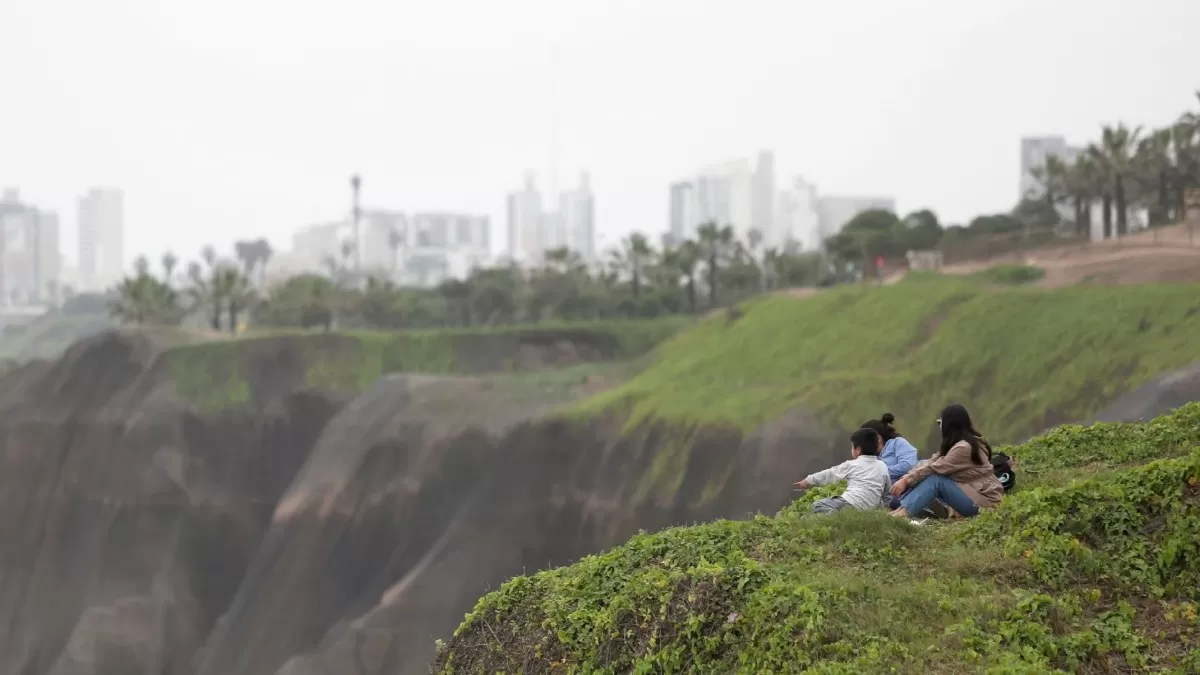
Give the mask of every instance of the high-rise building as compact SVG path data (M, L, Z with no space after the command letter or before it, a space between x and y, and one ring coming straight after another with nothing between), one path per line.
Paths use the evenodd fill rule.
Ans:
M754 166L746 159L739 159L703 168L692 177L672 184L670 188L670 231L677 240L695 237L698 226L708 222L732 226L737 236L746 240L751 229L758 230L767 244L774 245L781 243L775 221L775 173L773 152L761 151Z
M79 280L83 291L100 291L118 282L124 274L124 208L123 195L120 190L108 188L93 188L78 199Z
M776 216L776 236L783 242L777 245L782 249L791 245L796 245L805 250L817 250L821 244L820 239L818 205L816 186L807 182L802 178L796 177L790 187L779 192Z
M534 264L538 263L545 248L543 240L544 219L541 195L534 183L533 174L526 174L524 186L520 191L511 193L508 197L507 222L508 238L508 251L510 259L520 264Z
M699 222L695 213L696 203L693 183L689 181L681 181L671 184L669 191L669 225L668 230L672 237L672 241L677 243L689 238L694 238L696 228Z
M555 239L560 240L562 245L577 253L586 261L592 261L596 259L595 242L594 196L591 190L588 173L584 172L580 177L580 183L576 189L565 191L560 194L557 216L550 225L559 231Z
M61 288L61 254L59 240L59 220L56 213L40 209L33 205L22 202L17 191L8 189L0 202L0 303L6 305L44 304L57 301Z
M759 232L763 244L768 247L782 246L784 237L780 234L775 212L776 190L774 154L770 151L761 151L758 155L752 179L752 199L750 228Z
M362 209L359 227L363 273L388 279L404 285L431 286L450 278L462 278L474 267L490 262L490 222L487 216L445 212L424 212L408 216L398 211L379 209ZM356 261L353 252L354 233L350 218L311 226L293 235L292 265L306 270L328 272L331 265L353 270Z
M508 257L514 262L524 265L539 265L546 251L566 247L588 261L596 257L595 200L588 175L585 171L581 174L579 187L560 192L552 209L543 205L541 193L536 189L532 175L527 173L524 189L508 195L507 222L509 241Z

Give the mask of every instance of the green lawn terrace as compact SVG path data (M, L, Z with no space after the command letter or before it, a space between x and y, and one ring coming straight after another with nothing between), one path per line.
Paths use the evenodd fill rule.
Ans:
M208 409L245 404L249 398L248 378L256 363L275 361L302 372L304 385L314 388L357 394L388 373L419 373L449 375L515 374L531 371L586 370L589 364L621 364L643 358L665 339L691 323L689 317L668 317L655 319L582 322L413 331L307 331L296 329L268 329L252 331L234 338L208 340L171 348L166 355L176 389L186 398Z
M949 401L965 402L993 441L1016 441L1062 422L1086 419L1118 396L1162 374L1200 360L1200 286L1184 285L1042 288L1022 287L1000 288L972 279L915 273L896 285L881 287L840 287L800 300L779 293L742 304L739 317L720 312L661 344L653 365L623 385L579 403L573 411L580 416L615 411L626 414L630 427L651 419L688 424L714 424L751 430L797 407L808 410L832 428L849 429L888 410L894 412L902 430L923 448L937 412Z
M1018 458L1022 482L999 508L970 521L913 523L878 512L847 512L821 517L809 515L809 504L837 487L811 491L773 517L717 522L638 535L627 544L569 566L511 580L481 600L439 652L435 673L898 673L1200 673L1200 404L1192 404L1147 423L1059 427L1026 443L1003 449Z

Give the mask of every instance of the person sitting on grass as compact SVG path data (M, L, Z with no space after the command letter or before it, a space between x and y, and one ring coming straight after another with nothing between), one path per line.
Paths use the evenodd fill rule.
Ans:
M890 483L887 466L878 457L880 442L879 435L872 429L860 428L851 435L851 459L831 468L815 473L794 484L797 489L804 490L845 480L849 484L841 495L818 500L812 504L813 513L828 514L849 507L861 510L883 508L888 504Z
M913 517L940 501L948 508L950 517L971 517L977 515L981 509L994 507L1000 503L1005 491L996 476L990 461L992 452L989 444L974 428L966 408L959 404L952 404L944 408L937 422L941 430L941 444L938 452L932 459L921 463L892 485L891 494L900 498L900 505L891 514L900 517Z
M898 480L911 470L918 462L918 450L906 439L898 433L894 426L894 416L890 412L884 414L881 419L865 421L861 427L873 429L879 434L881 441L879 459L887 465L889 470L889 477L893 482Z

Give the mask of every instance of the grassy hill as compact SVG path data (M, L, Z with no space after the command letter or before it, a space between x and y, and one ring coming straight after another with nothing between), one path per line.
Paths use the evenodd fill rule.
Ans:
M1010 450L1027 471L1024 484L997 509L970 521L914 525L883 513L845 512L821 518L807 514L808 504L833 488L811 492L776 516L714 523L637 536L626 545L566 567L512 580L481 600L446 644L441 644L434 670L445 675L465 673L790 673L927 675L1156 672L1184 674L1200 670L1200 403L1148 423L1061 427Z
M834 427L851 428L888 410L897 414L900 429L922 442L941 406L956 400L966 404L991 439L1012 442L1059 423L1088 418L1114 397L1160 374L1200 359L1200 287L1167 285L1046 289L1019 287L1001 290L986 281L915 274L892 287L841 287L801 301L777 294L745 304L741 318L718 315L662 344L654 365L624 385L579 404L574 413L587 416L604 410L628 412L630 426L650 418L692 423L704 422L750 429L775 418L794 406L804 406Z
M580 379L596 373L586 364L623 362L643 356L664 340L691 322L689 316L645 320L622 320L453 330L324 332L290 330L258 331L239 338L220 339L175 347L167 353L168 366L178 392L207 410L249 402L258 381L299 376L298 384L325 389L352 392L364 390L385 374L399 372L442 374L495 374L567 367L561 376L549 377L552 386L560 386L562 377ZM532 377L521 377L519 386L539 386Z

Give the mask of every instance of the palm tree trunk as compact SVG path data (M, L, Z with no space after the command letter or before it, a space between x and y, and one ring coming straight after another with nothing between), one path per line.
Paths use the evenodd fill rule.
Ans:
M1104 239L1108 239L1112 237L1112 197L1106 194L1103 198L1103 231Z
M1170 210L1171 208L1168 181L1168 177L1165 170L1160 170L1158 178L1158 197L1160 213L1160 220L1159 224L1166 224L1170 222Z
M239 309L236 302L231 301L228 309L229 321L230 325L229 327L231 334L236 334L237 330Z
M1079 195L1075 195L1074 200L1075 228L1076 234L1085 234L1086 220L1086 215L1084 211L1084 199Z
M221 325L221 320L222 310L220 301L215 301L213 307L210 323L212 330L216 331L220 331Z
M696 288L695 275L694 271L688 274L687 293L689 302L690 312L694 315L697 311L697 305Z
M718 286L717 280L718 276L717 257L714 253L710 255L708 262L709 264L709 288L710 304L713 308L717 306Z
M1117 236L1120 237L1126 235L1128 230L1126 199L1125 191L1122 177L1119 175L1115 177L1114 186L1116 214Z
M632 278L632 291L634 299L639 299L641 290L641 277L640 268L634 264Z

